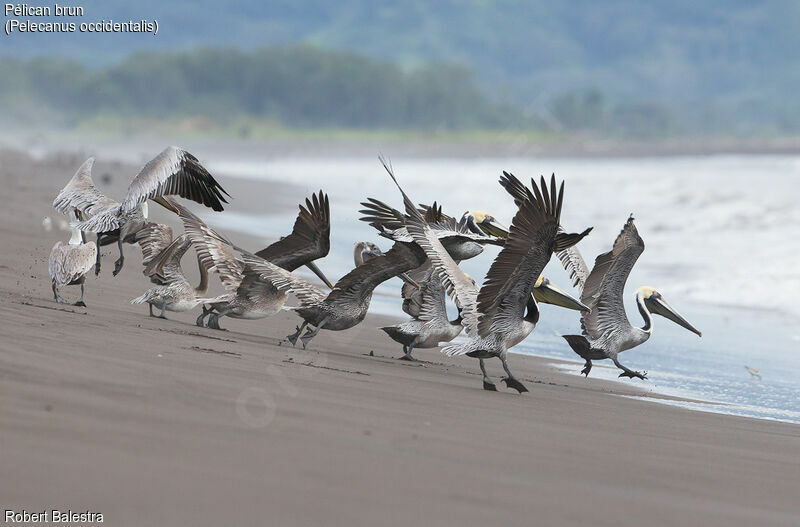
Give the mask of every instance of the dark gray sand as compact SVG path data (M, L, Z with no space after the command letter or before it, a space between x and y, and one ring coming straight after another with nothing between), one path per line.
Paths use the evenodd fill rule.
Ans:
M86 309L53 303L46 266L51 246L69 234L41 228L41 218L54 215L49 203L83 159L67 155L35 162L15 152L1 151L0 180L4 190L0 234L0 508L33 511L56 508L100 512L108 525L552 525L674 525L733 526L800 525L800 426L699 412L615 396L635 393L635 383L618 384L557 373L544 360L514 355L511 365L531 390L528 394L483 392L476 361L422 350L416 354L428 362L411 364L395 360L402 352L376 328L387 321L372 317L346 333L322 332L304 353L282 341L300 319L288 312L263 321L224 320L225 333L194 326L195 313L169 314L170 320L148 319L145 307L128 304L150 285L141 274L139 249L128 245L125 269L117 278L111 276L117 248L104 248L104 272L87 280ZM277 198L252 184L223 181L243 210L258 210ZM97 161L94 175L111 174L110 194L119 198L136 168ZM297 202L305 192L286 185L279 198ZM64 290L66 298L77 299L78 287ZM500 377L500 364L490 364L492 376ZM259 240L238 239L254 249Z

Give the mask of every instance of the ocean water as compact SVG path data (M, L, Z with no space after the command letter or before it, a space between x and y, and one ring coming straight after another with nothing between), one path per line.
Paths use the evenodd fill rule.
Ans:
M642 324L634 303L634 292L641 284L656 287L674 307L703 332L703 339L658 316L651 341L622 355L621 362L631 368L650 372L648 381L630 380L650 390L716 404L684 404L693 408L800 423L800 237L797 233L800 226L800 156L712 156L639 159L392 159L396 175L413 200L426 203L437 200L448 214L459 216L467 210L486 210L508 226L516 207L496 181L504 169L523 179L554 173L566 181L562 222L569 230L595 229L579 246L590 267L596 254L607 251L631 212L647 247L630 276L625 295L629 317L634 324ZM358 240L372 240L388 250L390 242L380 240L369 226L357 220L360 201L372 196L401 208L401 197L376 158L328 159L218 159L208 167L221 177L245 178L265 182L265 193L271 181L292 182L301 188L297 200L321 188L330 194L332 214L332 253L319 264L333 281L352 269L352 246ZM581 331L576 313L545 305L539 328L513 351L579 361L559 335ZM206 216L215 227L274 238L289 231L293 217L236 213L235 200L225 214ZM371 309L379 313L404 316L399 306L399 280L393 279L377 288ZM498 249L488 247L483 255L462 265L480 283ZM571 292L570 280L554 257L544 273L561 288ZM597 362L591 376L616 379L617 371ZM760 369L762 379L753 378L744 366ZM579 376L581 364L566 368Z

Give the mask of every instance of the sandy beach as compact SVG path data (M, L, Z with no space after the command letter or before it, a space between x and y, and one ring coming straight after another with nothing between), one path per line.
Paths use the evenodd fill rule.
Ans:
M374 315L346 332L321 332L306 351L292 348L284 339L301 319L290 313L259 321L223 320L224 332L194 326L195 313L168 313L169 321L146 317L146 308L128 303L151 285L141 273L139 248L127 245L125 267L119 276L111 277L117 247L104 247L103 273L86 281L86 308L57 305L52 299L46 262L52 245L69 233L41 228L42 217L57 218L51 201L84 158L68 153L35 161L15 151L0 150L0 178L6 198L0 216L0 422L0 508L19 511L64 510L100 512L108 525L560 525L618 526L623 525L800 526L800 425L692 411L620 395L640 395L635 382L615 383L556 372L548 360L513 355L509 362L531 392L520 395L501 386L500 393L483 392L475 359L445 357L434 350L416 350L420 363L397 361L401 349L376 328L390 321ZM304 188L272 185L268 196L256 181L220 181L235 198L235 210L256 210L265 206L292 206L305 196ZM111 196L121 196L137 167L97 160L94 178ZM235 242L258 250L264 241L233 236ZM154 218L180 224L153 205ZM489 362L491 376L501 377L499 361ZM75 301L80 289L70 286L62 294ZM183 266L197 273L188 257Z

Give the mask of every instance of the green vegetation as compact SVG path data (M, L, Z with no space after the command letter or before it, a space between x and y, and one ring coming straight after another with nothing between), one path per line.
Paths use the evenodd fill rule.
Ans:
M702 2L695 0L570 0L460 0L391 2L387 0L236 0L142 0L138 2L106 0L87 7L87 19L159 19L159 36L62 34L18 35L4 39L2 54L25 60L1 59L0 107L18 118L32 108L54 108L66 124L100 115L138 115L176 118L205 117L222 126L240 117L291 127L438 129L521 129L546 131L557 134L659 138L683 135L759 138L800 133L800 51L800 2L785 0Z
M209 49L180 53L140 53L110 67L93 70L74 62L54 58L23 61L1 58L0 98L7 117L21 119L44 107L67 125L103 116L170 119L203 118L225 126L243 117L273 122L277 125L301 128L322 127L354 128L443 129L507 128L529 125L520 115L519 109L490 101L475 84L469 71L458 66L432 65L405 71L396 66L348 53L329 52L305 46L266 48L252 53L223 49Z

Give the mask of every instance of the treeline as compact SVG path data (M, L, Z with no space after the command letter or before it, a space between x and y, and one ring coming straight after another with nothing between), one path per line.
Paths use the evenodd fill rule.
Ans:
M409 70L351 53L332 52L305 46L271 47L252 52L229 49L204 49L178 53L138 53L112 66L94 69L66 59L44 58L24 61L11 58L0 58L0 102L5 117L24 119L46 114L60 116L67 122L100 115L172 118L204 116L222 123L243 116L272 120L289 127L452 129L526 127L531 124L519 108L494 101L478 87L470 71L462 67L444 64L433 64Z

